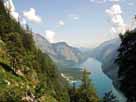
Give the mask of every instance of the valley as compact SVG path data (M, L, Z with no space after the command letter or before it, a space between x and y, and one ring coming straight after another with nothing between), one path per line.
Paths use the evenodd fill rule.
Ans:
M116 57L114 56L119 46L120 40L117 38L103 43L97 47L93 49L81 48L75 48L70 46L64 42L59 42L55 44L46 43L47 41L45 38L40 35L36 35L38 34L34 35L34 38L37 45L43 52L47 52L50 56L58 66L60 73L64 74L66 78L69 82L75 81L75 82L81 79L82 72L81 72L83 68L85 68L89 71L91 72L91 77L90 77L95 88L96 88L98 96L103 97L105 93L111 90L112 90L112 79L113 81L116 77L117 69L115 64L114 66L114 60ZM53 54L55 55L64 56L62 57L54 57ZM72 57L69 56L77 56L75 58L75 59ZM87 49L84 51L82 51L82 49ZM54 50L54 49L58 49L59 51ZM65 51L66 49L67 51L67 53L65 53ZM70 50L67 50L68 48ZM76 55L81 55L79 56ZM41 40L38 40L39 39ZM44 44L45 43L47 44ZM67 60L68 59L70 60ZM77 83L78 85L78 82Z
M136 53L136 15L133 19L132 24L125 24L122 16L121 4L133 5L125 1L121 3L121 0L105 0L100 2L99 0L84 1L79 0L83 5L79 4L79 2L70 0L66 1L52 1L50 0L38 2L23 1L7 0L0 0L0 102L136 102ZM111 17L111 32L106 29L110 26L105 22L106 20L103 11ZM98 5L103 3L104 8ZM75 15L71 13L75 11ZM24 3L26 5L19 5Z

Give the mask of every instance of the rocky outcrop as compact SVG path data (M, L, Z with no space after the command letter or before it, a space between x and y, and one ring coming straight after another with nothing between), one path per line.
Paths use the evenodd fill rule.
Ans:
M70 63L79 63L85 60L86 58L83 52L78 49L79 48L75 48L71 46L70 47L67 43L63 42L53 43L48 42L48 40L40 35L41 34L33 34L35 42L38 47L39 48L44 52L49 54L49 55L55 62L62 63L67 63L65 62Z

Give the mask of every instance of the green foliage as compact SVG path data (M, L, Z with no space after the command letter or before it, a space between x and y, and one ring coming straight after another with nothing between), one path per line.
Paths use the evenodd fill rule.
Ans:
M90 79L89 76L90 73L85 69L83 71L82 82L80 83L82 83L78 91L80 92L78 92L79 94L79 98L80 96L79 101L80 102L98 102L98 98L96 94L96 91L92 84Z
M118 57L116 61L119 67L119 69L118 74L120 87L119 88L121 89L128 99L128 102L133 102L134 99L136 102L136 78L135 80L136 74L136 58L135 60L136 56L136 32L135 30L133 31L128 31L123 35L121 37L122 42L118 51L119 51L119 53Z
M90 73L86 70L83 70L81 82L81 86L77 88L76 88L75 84L73 84L73 88L69 90L70 98L71 99L70 102L98 102L99 100L98 96L96 95L96 91L92 84L90 79L89 76Z
M35 91L35 93L38 98L44 95L46 91L46 88L44 83L40 83L36 86Z
M31 32L26 32L28 33L24 33L23 36L23 44L24 48L29 50L32 51L33 51L35 47L33 39Z
M53 97L48 95L44 95L46 96L42 96L39 100L41 101L39 102L60 102L58 101Z
M104 94L106 95L103 97L103 102L119 102L116 97L116 96L113 95L112 91L110 91Z
M0 42L0 62L5 63L9 63L9 59L7 53L5 46L5 44L1 39Z
M0 101L5 102L21 102L21 99L27 97L27 96L31 98L33 97L28 93L28 91L34 95L35 95L36 99L40 101L41 102L69 102L69 98L66 87L65 86L65 82L60 75L57 70L55 65L47 54L43 53L38 49L36 47L32 36L32 32L27 25L27 29L22 28L19 22L17 22L14 18L10 16L10 12L4 8L2 0L0 0Z

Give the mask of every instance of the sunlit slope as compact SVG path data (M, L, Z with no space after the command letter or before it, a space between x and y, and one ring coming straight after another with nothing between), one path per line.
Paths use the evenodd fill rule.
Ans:
M40 102L69 102L69 99L67 91L64 84L65 82L58 72L55 65L47 54L43 53L38 49L35 46L35 44L32 37L32 31L31 31L28 26L27 29L23 29L20 24L20 22L16 22L16 20L9 15L10 11L6 10L4 6L3 5L2 0L0 0L0 101L5 102L19 102L22 100L28 100L26 99L35 100L40 100Z

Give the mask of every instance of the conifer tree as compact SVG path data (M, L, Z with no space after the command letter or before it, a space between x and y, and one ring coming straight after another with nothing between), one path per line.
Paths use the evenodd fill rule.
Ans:
M88 72L85 68L82 73L81 85L78 90L79 100L79 102L98 102L98 97L97 97L95 88L94 88L92 83L90 79L90 72Z
M103 102L119 102L116 97L116 96L113 95L112 91L110 91L104 94L106 95L103 97Z
M127 31L124 35L123 34L121 39L122 41L122 42L118 51L119 51L119 53L118 57L116 61L119 67L118 74L120 87L119 87L120 89L125 95L128 99L128 102L132 102L134 101L131 100L135 100L136 102L136 77L135 79L136 75L136 58L135 60L136 56L136 31L134 30L132 31Z

